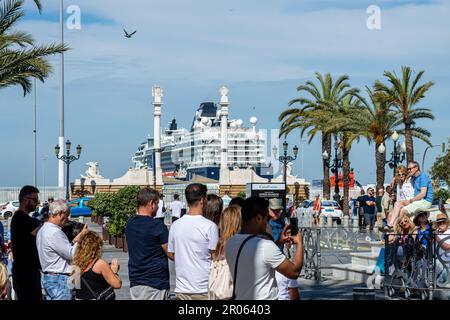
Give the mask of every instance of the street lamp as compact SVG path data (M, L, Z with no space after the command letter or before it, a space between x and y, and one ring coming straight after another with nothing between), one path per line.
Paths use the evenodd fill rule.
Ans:
M322 155L322 157L327 166L334 172L335 176L335 190L333 198L335 201L339 203L340 199L340 195L339 180L339 168L343 168L343 157L342 152L338 144L337 137L335 134L335 144L334 142L335 156L333 160L332 161L333 163L330 167L330 156L326 150L325 151Z
M70 153L71 143L68 139L65 144L66 146L66 155L59 156L61 148L59 144L55 146L55 152L57 159L63 161L66 165L66 200L68 201L70 200L69 187L69 170L70 164L74 161L79 159L81 155L82 148L79 144L76 149L77 156L71 155Z
M427 152L430 148L440 147L441 146L442 148L442 153L445 153L445 143L442 143L442 145L436 145L429 146L425 149L422 160L422 165L421 169L424 173L425 171L425 160Z
M392 155L390 160L389 161L385 161L386 165L387 163L392 170L393 168L393 174L395 177L395 172L397 167L399 163L401 163L405 160L406 154L406 145L404 141L401 145L399 143L398 145L399 136L398 134L395 130L394 132L391 136L391 138L394 143L394 148L391 154ZM378 152L383 155L386 151L386 148L384 144L382 143L378 148Z
M282 155L277 158L278 149L276 145L272 148L273 154L275 159L279 161L283 164L284 171L283 175L283 179L285 186L285 188L286 196L288 191L287 184L287 165L292 162L296 160L298 155L299 149L296 145L293 149L294 157L290 156L287 154L288 150L288 145L287 141L284 141L283 146L283 155ZM287 213L287 205L285 197L283 200L285 213Z

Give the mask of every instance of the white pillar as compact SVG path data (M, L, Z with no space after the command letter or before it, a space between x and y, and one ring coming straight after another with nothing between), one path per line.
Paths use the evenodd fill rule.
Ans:
M60 152L59 156L61 157L65 154L64 121L64 106L65 98L64 93L65 95L64 88L64 53L61 53L61 68L60 91L60 129L59 140ZM59 159L58 164L58 187L64 189L65 185L65 163ZM60 18L61 44L64 44L64 1L62 0L60 2Z
M156 177L156 184L162 184L161 158L161 112L163 92L162 88L158 84L152 88L152 95L154 99L153 103L154 109L154 137L155 159L155 168L153 168L153 173Z
M220 104L221 108L221 169L228 169L228 154L227 150L228 146L228 108L229 104L228 97L228 89L226 86L222 86L220 90L221 98Z
M220 89L221 98L220 102L221 110L221 157L220 174L220 178L219 183L222 185L230 185L231 183L230 176L230 172L228 168L228 105L229 107L228 94L229 90L226 86L222 86Z
M58 161L58 187L62 189L64 189L65 185L65 164L63 161L59 160ZM62 157L64 154L65 148L65 144L64 137L62 136L60 137L59 138L58 143L60 147L60 152L59 157Z

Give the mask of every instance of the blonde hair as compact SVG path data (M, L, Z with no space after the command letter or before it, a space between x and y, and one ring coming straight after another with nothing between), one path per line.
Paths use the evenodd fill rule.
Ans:
M0 263L0 299L1 301L1 297L7 286L8 280L8 275L7 270L5 266L1 261Z
M220 237L216 248L215 257L216 260L220 259L221 255L223 255L226 244L229 239L240 231L242 227L242 220L241 207L237 206L236 204L225 209L220 217L219 226Z
M402 165L401 165L397 167L396 172L395 178L394 178L396 183L399 184L403 184L404 181L400 175L403 174L406 176L404 177L408 177L408 172L406 167Z
M78 243L74 257L71 265L78 267L83 274L87 268L92 262L97 260L101 258L103 253L103 242L98 234L92 231L88 231L85 235L83 235Z
M396 224L394 228L394 230L396 234L405 234L412 233L415 229L415 225L411 219L407 216L405 216L403 217L398 219ZM403 219L407 219L409 223L410 228L407 233L406 230L403 228L402 228L400 224Z

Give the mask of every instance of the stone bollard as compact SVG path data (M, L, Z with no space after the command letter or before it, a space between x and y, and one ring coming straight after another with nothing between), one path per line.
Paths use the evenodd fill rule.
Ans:
M331 216L328 216L327 219L327 227L333 227L333 220Z
M320 215L319 218L320 222L319 220L319 227L324 227L326 223L326 217L324 215Z
M359 227L359 223L357 215L355 218L354 216L353 223L353 228L357 228Z
M343 222L342 220L343 226L345 228L349 228L349 216L345 215L343 218Z

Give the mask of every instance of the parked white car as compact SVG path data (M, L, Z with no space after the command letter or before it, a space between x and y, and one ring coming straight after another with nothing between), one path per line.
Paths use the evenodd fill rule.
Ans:
M332 217L333 221L337 221L338 224L340 224L343 218L343 212L339 205L336 201L332 200L322 200L321 203L321 210L320 214L326 216L328 219L328 217Z
M321 200L321 208L320 215L322 215L326 217L331 217L333 221L337 221L338 225L339 223L340 225L343 218L343 212L339 205L336 201L332 200ZM311 216L312 216L314 204L314 201L311 201L307 206L306 208L300 208L303 212L303 214L307 214Z
M10 201L5 204L1 207L0 208L0 218L7 219L11 217L19 208L19 201L17 200L13 200L15 201Z

